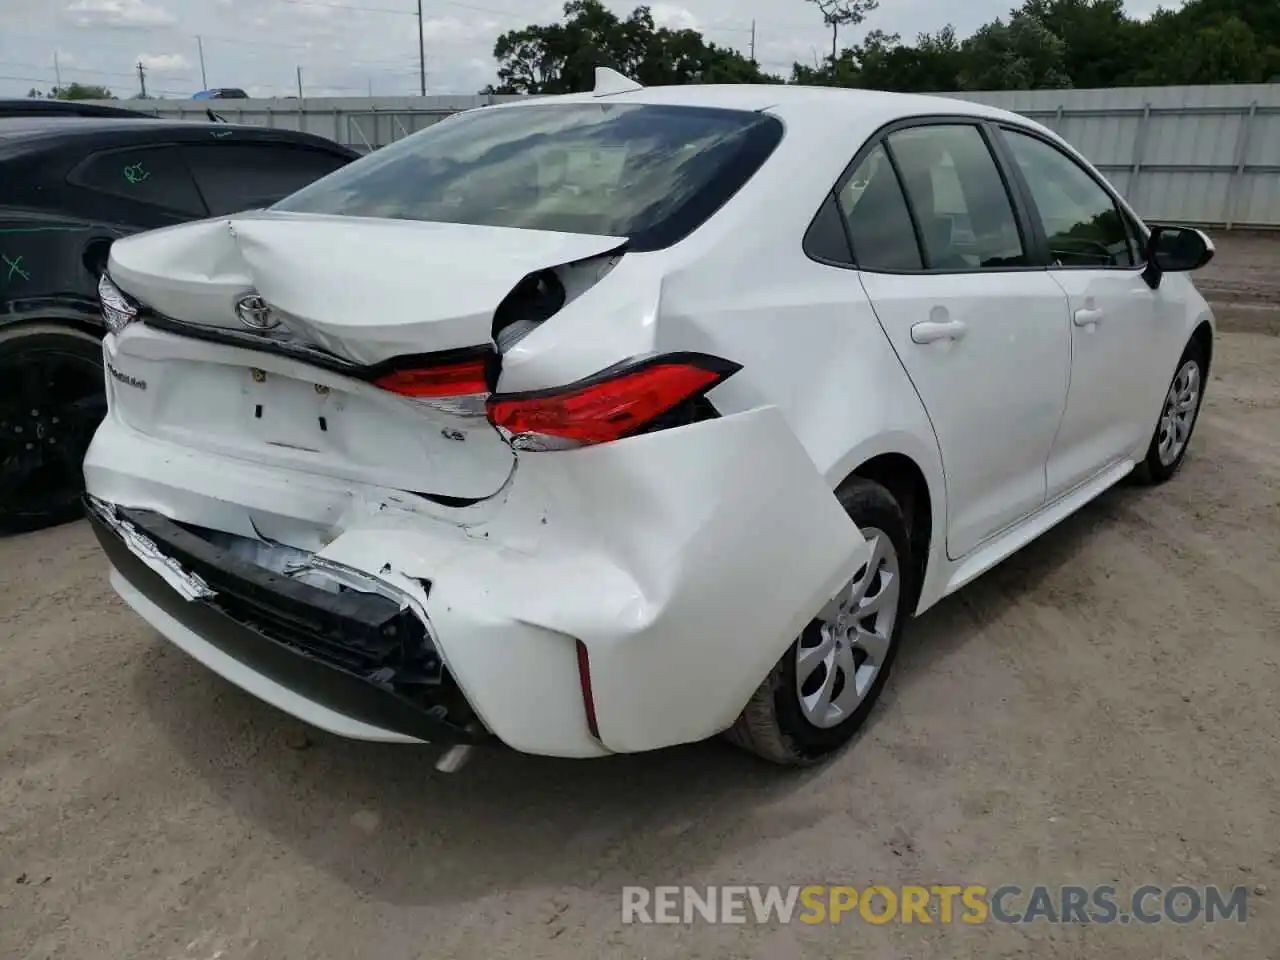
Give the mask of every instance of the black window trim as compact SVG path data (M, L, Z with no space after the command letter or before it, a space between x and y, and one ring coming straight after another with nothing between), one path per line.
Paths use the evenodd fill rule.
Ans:
M920 235L917 216L911 196L903 184L888 136L901 130L932 126L968 126L977 128L985 143L1005 189L1028 263L1024 265L981 268L930 268L906 271L863 268L859 266L846 230L850 262L844 263L813 255L809 250L809 232L821 211L821 204L805 234L804 252L814 261L825 265L863 272L895 276L980 275L1019 272L1046 271L1051 263L1046 244L1034 242L1038 231L1013 177L1014 171L1010 169L1003 155L1004 144L998 144L994 121L978 115L957 113L953 114L925 114L898 118L880 127L870 135L841 173L827 196L837 196L873 150L882 145L889 158L907 204L922 264L928 260Z
M75 188L129 203L139 204L148 208L195 219L206 218L210 215L208 205L190 169L183 149L184 140L144 140L139 142L107 146L90 152L68 170L63 178L65 183ZM155 149L168 149L174 152L177 161L186 173L193 190L204 210L195 213L172 206L153 202L123 193L112 193L86 183L82 177L82 171L102 157L123 153Z
M226 145L214 145L203 139L178 142L177 146L182 156L182 161L205 208L205 217L225 216L228 214L212 214L213 208L195 172L188 150L211 146L215 149L226 149L232 145L239 147L248 146L260 149L285 147L294 150L300 150L330 158L342 158L342 162L334 169L340 169L352 160L335 151L330 151L316 145L281 139L243 138L231 141Z
M995 125L994 135L999 148L1022 195L1043 256L1049 269L1066 271L1097 270L1126 273L1141 273L1146 269L1145 245L1150 235L1149 228L1129 209L1113 186L1059 144L1039 131L1016 123L1001 122ZM1056 263L1043 230L1040 212L1011 147L1004 135L1006 131L1020 134L1039 141L1057 152L1078 168L1108 196L1125 226L1126 243L1136 242L1132 251L1135 266L1116 266L1081 264L1070 265Z

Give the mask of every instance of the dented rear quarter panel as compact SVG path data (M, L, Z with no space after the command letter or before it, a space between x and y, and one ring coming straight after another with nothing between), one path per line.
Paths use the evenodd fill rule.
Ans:
M578 451L523 454L502 506L489 521L436 535L375 520L338 537L320 556L374 572L385 564L404 577L431 582L426 606L445 661L485 724L507 744L534 753L576 737L589 750L576 666L575 639L587 646L601 741L612 752L642 751L703 739L730 727L748 698L812 615L866 559L866 544L776 409L765 408Z

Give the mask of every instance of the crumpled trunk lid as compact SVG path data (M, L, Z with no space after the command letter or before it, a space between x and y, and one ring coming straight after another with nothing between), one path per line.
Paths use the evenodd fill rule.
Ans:
M398 395L377 384L380 374L394 369L431 367L445 354L493 348L493 316L508 293L530 274L609 252L623 242L614 238L490 227L263 212L190 224L131 237L112 246L108 269L112 282L154 314L151 324L134 323L107 342L107 379L112 412L136 430L197 449L452 501L472 501L495 495L512 473L515 454L483 414L483 392L460 398L415 399ZM264 305L269 311L267 329L253 327Z
M194 324L244 331L236 305L248 293L260 296L289 333L357 364L372 365L398 357L470 347L491 342L493 315L504 297L528 274L604 254L621 246L625 239L512 228L262 211L164 229L120 240L112 246L108 270L115 284L162 316Z

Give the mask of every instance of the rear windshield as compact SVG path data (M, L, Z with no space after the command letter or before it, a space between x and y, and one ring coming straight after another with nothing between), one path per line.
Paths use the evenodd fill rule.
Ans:
M629 238L631 250L656 250L679 241L708 218L757 171L782 138L782 124L775 118L747 111L641 104L589 103L474 110L454 116L357 161L275 204L274 210L524 228Z

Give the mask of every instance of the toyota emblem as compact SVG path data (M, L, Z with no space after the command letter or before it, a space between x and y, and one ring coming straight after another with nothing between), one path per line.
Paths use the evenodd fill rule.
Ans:
M242 297L236 304L236 313L239 320L244 326L257 331L267 331L280 325L280 320L274 316L270 308L261 296L255 294Z

